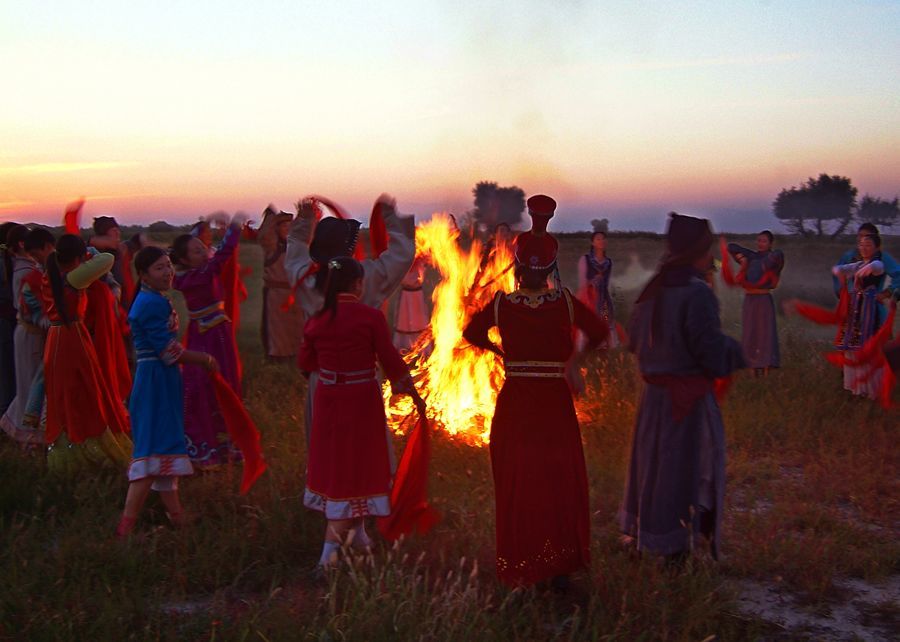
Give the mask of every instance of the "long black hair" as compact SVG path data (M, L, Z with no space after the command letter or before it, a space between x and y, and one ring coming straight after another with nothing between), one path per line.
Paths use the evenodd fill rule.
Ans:
M3 251L3 256L6 278L11 285L13 268L12 262L13 256L22 251L25 238L29 231L26 226L19 224L14 224L6 229L5 248Z
M361 263L350 257L337 257L330 260L326 265L327 270L325 277L324 293L325 299L322 309L318 314L320 315L330 312L332 320L336 316L337 310L338 294L350 292L356 282L363 278L364 272Z
M55 251L48 256L46 268L51 287L53 298L60 317L65 325L69 323L65 308L64 290L65 282L60 268L61 264L71 264L86 254L86 246L84 241L78 236L70 234L64 234L57 242Z

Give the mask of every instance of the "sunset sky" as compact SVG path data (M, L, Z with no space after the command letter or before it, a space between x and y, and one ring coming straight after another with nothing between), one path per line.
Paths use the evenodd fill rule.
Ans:
M900 192L900 2L763 1L662 3L433 1L383 2L228 1L68 2L0 0L0 220L59 222L66 201L86 195L85 217L111 213L124 222L186 222L217 209L258 213L271 201L286 210L303 194L324 193L364 219L380 191L395 194L401 211L424 216L439 210L461 213L470 208L474 183L489 180L555 196L561 205L552 229L586 229L589 218L610 217L613 229L659 229L668 209L712 216L720 229L749 230L772 224L767 212L777 191L824 172L850 176L860 192L892 198Z

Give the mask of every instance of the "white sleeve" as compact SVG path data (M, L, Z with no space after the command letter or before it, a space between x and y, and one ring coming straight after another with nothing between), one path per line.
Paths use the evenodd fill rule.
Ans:
M314 225L314 214L306 215L298 211L298 215L292 223L288 237L284 265L289 283L293 286L301 276L309 269L311 262L309 251L309 246L312 236Z
M379 308L399 286L402 280L411 267L415 257L415 227L412 215L401 217L391 208L385 208L384 222L388 237L388 247L378 258L363 260L364 275L361 302L372 307Z

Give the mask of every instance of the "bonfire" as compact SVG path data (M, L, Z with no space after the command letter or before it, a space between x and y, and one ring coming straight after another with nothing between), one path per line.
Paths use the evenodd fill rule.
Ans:
M469 444L482 445L488 442L496 398L505 378L502 360L492 352L475 349L463 339L462 332L472 315L490 302L498 291L511 291L514 287L512 248L503 242L487 248L475 238L467 249L459 244L460 231L448 215L437 214L428 222L418 227L416 234L416 251L440 273L440 280L432 294L433 308L430 327L420 337L406 357L419 392L428 404L428 415L434 426ZM388 421L395 432L402 433L411 427L410 417L414 409L410 398L406 396L391 400L390 387L386 386L385 393ZM491 338L499 344L499 333Z

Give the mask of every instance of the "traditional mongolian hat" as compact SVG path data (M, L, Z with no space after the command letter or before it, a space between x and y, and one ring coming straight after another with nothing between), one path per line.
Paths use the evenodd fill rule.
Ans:
M322 219L316 224L312 241L310 245L310 256L317 264L323 264L336 257L353 255L356 244L361 223L357 220L328 217Z
M523 232L516 237L514 244L516 262L520 265L533 270L542 270L551 268L555 265L558 252L558 241L546 231L549 221L555 213L556 201L547 195L534 195L527 200L528 213L532 219L532 226L531 230Z
M709 220L682 215L671 212L666 236L667 242L667 252L666 263L678 262L689 263L705 254L713 244L714 238Z
M637 304L658 297L666 280L666 274L689 267L708 252L713 243L714 239L709 220L692 217L671 212L666 234L667 251L663 258L658 271L645 288L637 299ZM658 324L659 316L659 308L654 310L654 327Z

